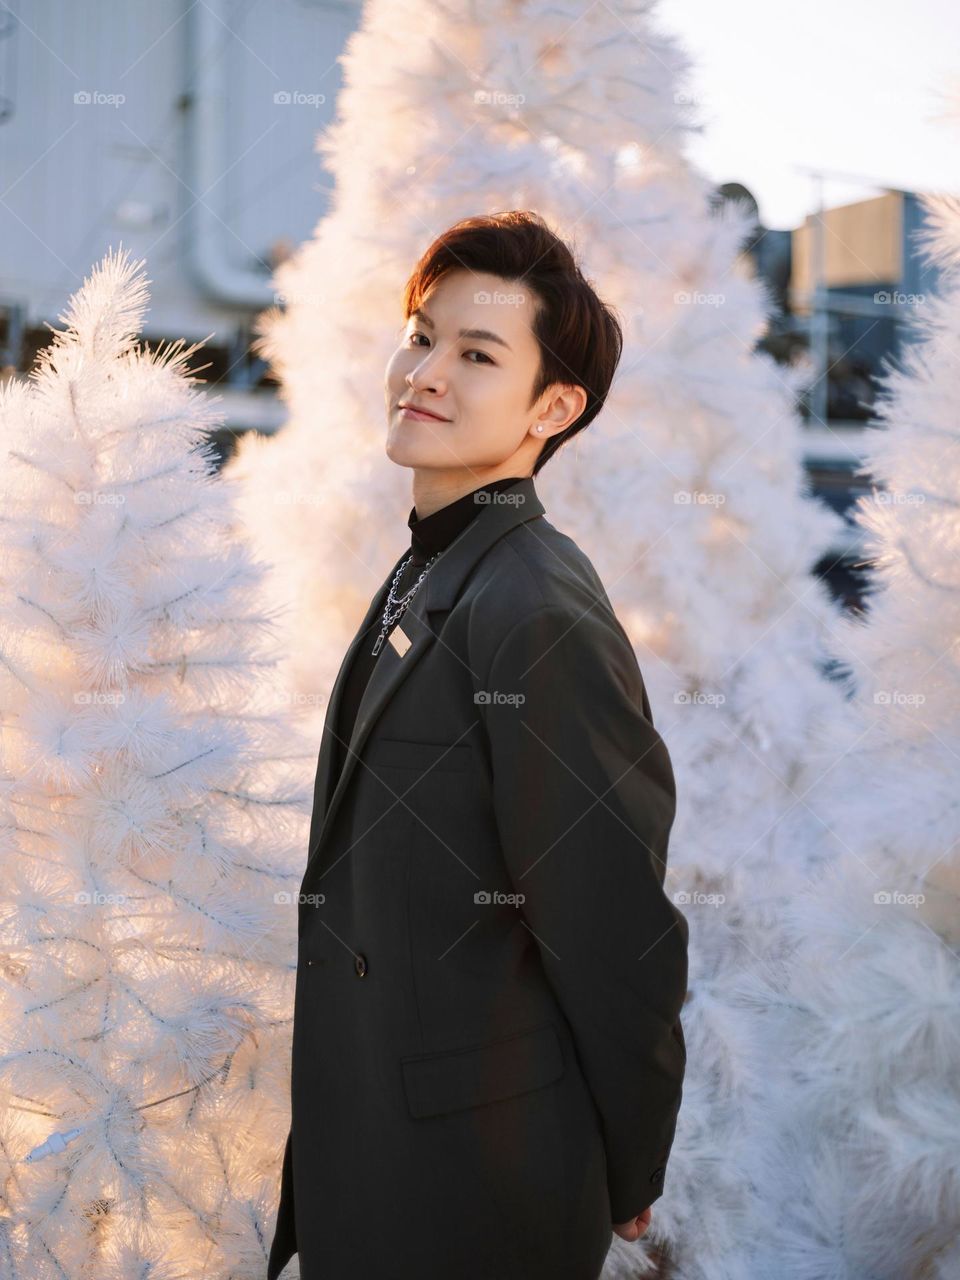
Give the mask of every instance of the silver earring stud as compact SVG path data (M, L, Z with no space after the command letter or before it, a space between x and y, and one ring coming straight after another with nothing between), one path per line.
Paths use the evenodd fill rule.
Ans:
M539 424L537 428L538 432L542 432L543 428L543 426Z

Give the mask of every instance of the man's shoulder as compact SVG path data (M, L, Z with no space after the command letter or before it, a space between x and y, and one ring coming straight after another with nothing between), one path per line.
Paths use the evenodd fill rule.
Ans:
M468 590L472 647L477 654L491 654L508 634L526 621L533 625L546 616L565 629L576 624L579 638L604 632L624 636L600 578L588 556L575 541L541 516L515 527L496 542L478 567Z
M491 607L494 601L500 601L505 612L514 619L549 606L578 608L596 601L607 602L606 593L591 561L574 540L541 516L515 527L498 540L483 559L474 577L472 595L486 607Z

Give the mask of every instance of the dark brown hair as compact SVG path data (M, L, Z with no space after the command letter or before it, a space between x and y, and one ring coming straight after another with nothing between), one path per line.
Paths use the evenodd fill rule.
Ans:
M547 388L556 383L581 385L588 394L584 411L563 432L545 441L533 470L534 475L565 442L588 425L602 409L622 352L623 338L621 327L611 308L602 302L578 266L569 247L532 211L510 211L462 219L436 238L417 263L405 287L403 303L405 320L420 306L427 293L447 273L461 269L492 274L508 281L523 282L532 291L535 307L534 332L540 351L540 364L531 395L531 407Z

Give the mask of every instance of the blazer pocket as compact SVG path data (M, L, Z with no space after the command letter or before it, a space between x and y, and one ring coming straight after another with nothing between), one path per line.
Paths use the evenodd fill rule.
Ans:
M433 769L442 770L462 770L467 768L472 753L469 744L426 743L395 739L377 738L370 743L365 754L367 762L372 765L415 770L425 772Z
M541 1088L560 1079L566 1069L561 1046L554 1024L546 1025L503 1039L477 1046L402 1059L403 1079L409 1110L416 1119L486 1104Z

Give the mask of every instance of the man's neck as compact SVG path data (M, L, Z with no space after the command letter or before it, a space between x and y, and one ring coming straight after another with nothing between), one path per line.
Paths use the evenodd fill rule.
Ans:
M433 469L414 471L413 484L413 502L418 519L423 519L445 506L483 486L498 480L521 474L513 463L513 467L508 465L491 468L473 468L468 471L446 472Z

